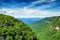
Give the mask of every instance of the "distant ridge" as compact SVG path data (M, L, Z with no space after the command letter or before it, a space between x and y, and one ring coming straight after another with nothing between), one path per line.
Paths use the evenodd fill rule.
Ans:
M18 19L23 21L24 23L29 24L33 23L39 20L42 20L44 18L18 18Z
M39 40L60 40L60 16L56 16L54 17L47 17L39 21L33 22L35 23L30 24L31 27L38 37Z

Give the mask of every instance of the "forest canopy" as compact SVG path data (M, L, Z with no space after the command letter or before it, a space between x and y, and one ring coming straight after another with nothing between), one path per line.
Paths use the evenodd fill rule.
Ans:
M8 15L0 14L0 40L37 40L37 38L32 30L28 25L24 23L20 20L17 20L17 19L13 17Z

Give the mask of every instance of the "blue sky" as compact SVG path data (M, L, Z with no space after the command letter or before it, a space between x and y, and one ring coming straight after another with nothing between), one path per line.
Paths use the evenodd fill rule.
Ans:
M47 17L56 16L60 16L60 0L0 0L0 12L1 14L5 14L13 16L17 18L39 18L44 17L42 18Z

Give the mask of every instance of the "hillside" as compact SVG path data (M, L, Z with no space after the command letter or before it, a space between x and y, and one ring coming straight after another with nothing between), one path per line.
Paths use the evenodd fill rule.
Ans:
M28 25L24 23L20 20L18 20L13 17L7 15L1 14L0 15L0 40L37 40L37 38L34 33Z
M39 40L60 40L60 16L56 17L47 17L41 20L31 24L30 25L33 30L36 34Z

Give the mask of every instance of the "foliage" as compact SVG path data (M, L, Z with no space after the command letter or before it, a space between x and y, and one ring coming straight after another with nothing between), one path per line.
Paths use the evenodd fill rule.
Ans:
M59 32L53 28L56 26L57 24L60 29L60 17L59 16L57 17L48 17L43 19L43 20L35 22L35 23L30 24L31 27L36 34L39 40L60 40L60 32Z
M35 32L32 32L31 28L20 20L18 20L15 18L7 15L1 14L0 14L0 39L3 40L3 39L4 37L4 39L5 40L37 40L37 38L34 33ZM3 37L2 39L1 37Z

